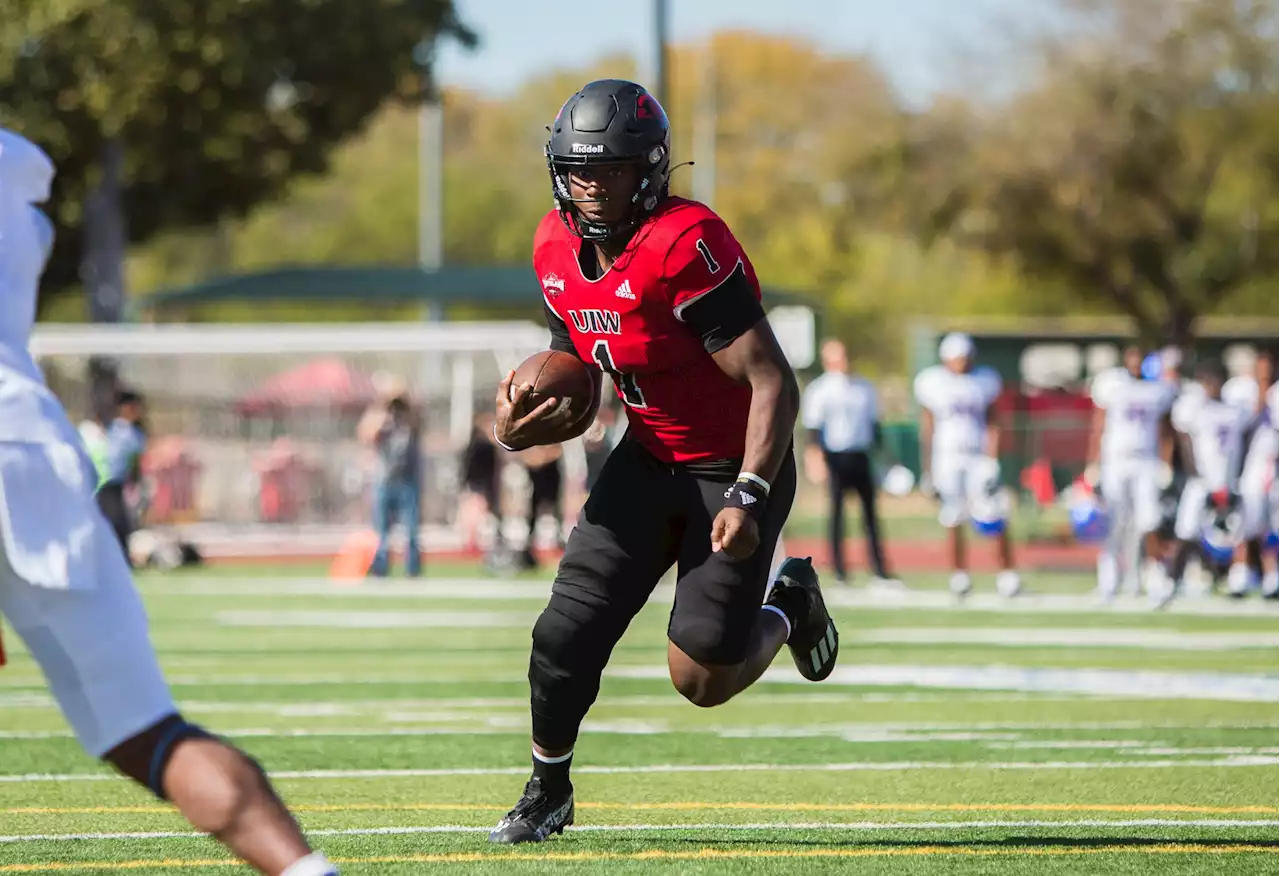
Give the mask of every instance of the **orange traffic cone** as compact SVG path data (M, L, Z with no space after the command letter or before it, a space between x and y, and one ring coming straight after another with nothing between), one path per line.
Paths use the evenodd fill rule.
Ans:
M330 578L338 583L354 584L365 579L375 557L378 541L377 535L370 529L352 533L346 540L333 560L330 569Z

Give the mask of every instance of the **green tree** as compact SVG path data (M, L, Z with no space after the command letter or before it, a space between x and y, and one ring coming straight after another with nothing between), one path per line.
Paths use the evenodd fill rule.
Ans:
M45 146L59 167L52 208L59 236L47 275L44 300L76 286L82 258L84 198L99 179L105 144L118 141L124 148L123 197L129 241L146 241L164 229L205 226L279 196L293 176L325 171L331 149L361 129L388 99L419 100L426 82L414 51L444 37L474 42L448 0L66 0L50 6L23 0L25 13L0 21L0 121Z
M1276 313L1277 230L1277 28L1275 3L1264 0L1078 0L1067 5L1067 31L1033 45L1043 60L1040 81L985 118L969 117L916 132L902 148L927 183L912 186L906 200L927 206L927 231L1013 259L1029 276L1055 282L1086 306L1106 305L1132 317L1148 339L1188 340L1197 315L1246 306Z

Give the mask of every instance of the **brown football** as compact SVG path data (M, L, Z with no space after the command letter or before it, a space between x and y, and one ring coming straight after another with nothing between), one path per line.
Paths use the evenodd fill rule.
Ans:
M581 434L591 424L587 419L596 409L596 382L589 368L575 356L561 351L546 350L529 357L517 367L512 383L512 392L524 383L532 386L529 410L551 397L559 399L561 404L567 404L571 412L570 426L561 440L568 440Z

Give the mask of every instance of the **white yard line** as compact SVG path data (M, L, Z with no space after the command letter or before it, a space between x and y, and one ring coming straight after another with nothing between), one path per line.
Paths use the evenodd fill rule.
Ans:
M1201 768L1277 767L1278 762L1275 756L1232 756L1212 759L1184 760L1007 762L987 761L950 762L904 761L810 764L679 764L620 766L601 766L585 765L575 768L576 773L620 775L745 772L854 772L960 770L1030 771L1041 770L1086 770ZM287 771L271 772L274 780L308 780L414 778L421 777L527 775L528 766L489 768L377 769ZM120 777L109 773L74 773L70 774L20 774L0 775L0 783L118 781Z
M1227 651L1280 647L1280 636L1269 633L1208 633L1118 628L990 628L948 627L896 628L859 629L852 634L859 644L968 645L998 647L1093 647L1187 651ZM281 609L275 610L227 610L216 613L216 623L229 627L283 627L377 629L409 628L442 629L531 628L537 617L537 612L451 611L329 611Z
M810 830L867 831L946 831L988 829L1037 829L1106 828L1125 829L1138 827L1240 829L1278 826L1279 821L1259 819L1137 819L1121 820L1087 819L1083 820L1029 820L898 822L798 822L583 825L568 828L569 832L675 831L686 832ZM194 839L208 836L199 832L153 831L148 832L0 835L0 844L60 841ZM362 828L311 829L306 832L308 836L349 836L489 833L491 826L435 825Z
M866 665L838 666L823 684L867 686L908 686L955 689L988 689L1104 695L1120 698L1187 699L1269 702L1280 702L1280 688L1275 675L1141 670L1025 668L1002 666L958 665L947 666L871 664ZM619 666L605 671L612 677L640 679L668 678L669 672L666 666ZM778 683L808 684L793 668L775 669L767 670L762 681Z
M1273 633L1202 633L1181 631L1098 627L1092 628L1048 628L1007 627L985 628L952 626L948 627L897 628L887 627L856 630L849 635L860 645L869 643L884 644L968 645L999 647L1083 647L1185 651L1228 651L1263 648L1275 649L1280 646L1280 636Z
M443 628L457 630L502 628L531 629L538 616L536 612L430 611L400 611L394 612L338 611L266 610L256 611L230 610L216 613L216 623L223 627L312 628L386 629L400 628L429 629Z

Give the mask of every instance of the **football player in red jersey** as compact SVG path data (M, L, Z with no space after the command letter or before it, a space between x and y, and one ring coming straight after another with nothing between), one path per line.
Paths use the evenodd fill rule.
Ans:
M766 599L770 564L797 487L792 440L799 399L796 380L765 317L753 265L722 220L705 205L669 195L670 131L664 110L644 88L628 81L603 80L590 83L564 103L552 127L546 153L556 204L536 230L533 261L543 290L552 348L569 353L611 377L629 418L628 432L605 464L566 546L548 605L534 627L530 671L534 774L518 803L490 834L494 843L541 841L573 822L573 794L568 772L581 721L594 701L610 653L668 568L677 564L678 577L668 630L668 664L672 683L692 704L707 707L724 703L757 680L786 643L800 672L813 681L827 678L835 664L838 638L808 559L787 559ZM510 373L498 389L495 438L512 451L564 437L554 399L531 411L527 386L513 387Z

